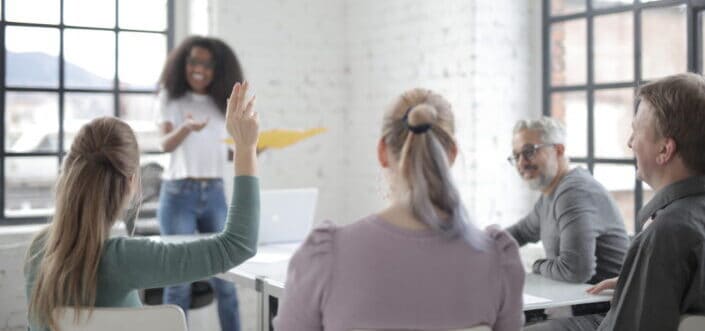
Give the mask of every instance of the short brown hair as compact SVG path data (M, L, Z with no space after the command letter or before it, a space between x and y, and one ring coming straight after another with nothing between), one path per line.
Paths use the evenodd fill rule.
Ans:
M662 78L640 87L637 93L638 100L646 100L653 108L657 131L663 137L668 137L674 139L679 153L686 167L699 174L705 174L705 79L702 75L691 73L683 73Z

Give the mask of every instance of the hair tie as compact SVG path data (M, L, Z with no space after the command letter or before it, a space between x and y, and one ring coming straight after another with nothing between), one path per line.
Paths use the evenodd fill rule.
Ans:
M410 112L414 106L412 106L407 109L402 119L404 122L406 126L412 133L417 134L421 134L427 132L432 126L431 124L427 123L416 125L410 125L408 121L408 116Z

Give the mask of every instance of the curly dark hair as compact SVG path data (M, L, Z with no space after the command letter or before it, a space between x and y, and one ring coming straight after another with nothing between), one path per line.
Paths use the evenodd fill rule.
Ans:
M207 91L222 113L225 114L226 110L226 99L228 98L233 86L236 82L243 82L244 78L243 72L234 51L224 42L218 39L214 38L198 36L192 36L187 38L176 48L170 52L160 78L160 83L167 92L169 99L175 99L184 95L190 88L186 78L185 68L187 60L192 48L199 47L207 49L211 54L215 63L213 80L208 87Z

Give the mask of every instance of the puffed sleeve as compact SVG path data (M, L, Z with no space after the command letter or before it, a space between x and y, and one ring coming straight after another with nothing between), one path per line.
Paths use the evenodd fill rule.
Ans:
M276 330L323 330L323 321L322 308L327 295L332 274L332 265L336 227L331 222L325 222L323 225L313 230L306 240L293 256L288 267L285 291L279 306L278 314L273 323Z

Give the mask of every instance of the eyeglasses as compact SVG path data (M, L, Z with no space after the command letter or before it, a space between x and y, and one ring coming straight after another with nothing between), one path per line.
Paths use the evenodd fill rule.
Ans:
M540 144L528 145L524 146L522 150L518 153L514 153L508 157L507 156L507 160L513 167L519 162L521 156L526 160L532 161L537 151L541 148L550 146L554 146L556 144L544 144Z
M215 65L214 61L203 61L193 58L188 58L187 60L187 64L191 66L197 66L199 65L206 69L214 69Z

